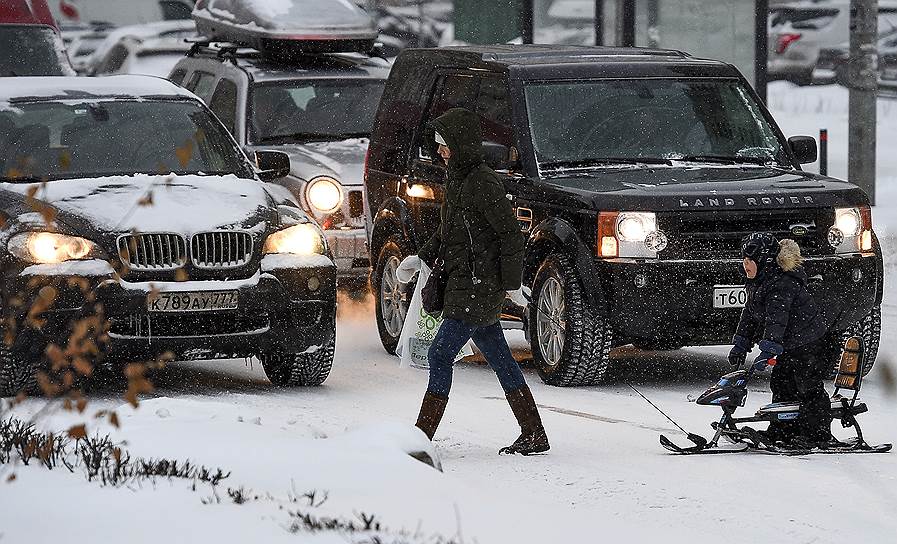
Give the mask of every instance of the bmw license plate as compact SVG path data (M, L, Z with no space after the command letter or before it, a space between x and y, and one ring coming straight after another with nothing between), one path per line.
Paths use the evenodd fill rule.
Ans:
M196 292L163 292L147 299L147 309L151 312L196 312L226 310L234 310L238 308L238 295L236 291L198 291Z
M747 294L744 286L714 286L713 293L713 308L742 308L746 305Z

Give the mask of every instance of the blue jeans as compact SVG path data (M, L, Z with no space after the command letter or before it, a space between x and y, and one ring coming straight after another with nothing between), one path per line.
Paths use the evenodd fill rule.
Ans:
M474 326L459 320L444 319L428 351L429 375L428 392L447 399L451 388L454 360L466 342L472 339L498 377L499 382L507 394L526 385L523 374L513 357L499 322L488 326Z

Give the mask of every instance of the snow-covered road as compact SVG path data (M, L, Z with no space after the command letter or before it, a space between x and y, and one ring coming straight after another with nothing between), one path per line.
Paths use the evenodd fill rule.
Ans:
M426 382L425 372L402 368L379 345L370 304L342 303L334 370L324 387L284 391L272 389L260 368L238 360L175 364L157 378L156 392L135 411L121 407L115 391L98 391L88 409L119 408L123 428L115 434L137 455L183 458L233 471L226 485L243 486L264 497L246 504L202 504L208 490L192 491L186 482L163 482L137 490L102 488L78 476L21 466L13 483L0 483L0 542L53 541L72 535L109 543L126 533L130 542L271 542L303 540L346 542L348 536L289 534L290 494L326 489L331 499L320 511L349 516L358 511L377 512L385 525L425 535L440 534L466 543L559 542L610 540L684 542L893 542L897 531L897 455L783 457L760 454L678 457L669 454L658 445L658 433L678 434L672 426L623 382L631 382L688 429L708 436L717 411L688 401L729 369L724 347L651 354L624 347L616 352L621 381L604 387L565 389L544 386L532 369L525 370L553 444L548 456L498 457L497 450L517 436L516 424L492 372L480 362L457 364L451 402L435 441L446 472L441 474L411 459L390 453L363 433L384 432L383 421L413 423ZM897 343L897 289L887 289L882 354L862 393L871 411L860 418L870 442L897 440L897 392L893 381ZM841 122L841 112L813 110L814 101L841 96L840 89L798 89L776 84L771 102L789 135ZM885 240L889 278L897 265L897 189L883 189L874 217ZM768 379L754 385L745 412L769 401ZM40 419L42 427L64 429L78 417L53 413ZM897 156L892 153L881 160L882 179L897 183ZM892 121L882 139L897 146L897 124ZM834 144L832 173L838 176L843 155ZM25 416L42 405L32 401L16 409ZM513 344L526 356L522 337L512 336ZM346 430L358 428L362 435L345 435Z

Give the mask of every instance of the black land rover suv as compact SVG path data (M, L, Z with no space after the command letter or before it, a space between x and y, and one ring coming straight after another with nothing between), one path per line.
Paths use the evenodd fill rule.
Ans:
M745 300L739 242L751 231L768 231L797 240L803 251L812 289L833 331L863 333L872 363L878 345L883 274L880 247L872 228L868 197L851 183L803 172L799 164L815 161L817 144L809 136L786 139L743 76L730 64L695 58L677 51L557 46L487 46L404 51L395 62L379 108L365 171L367 229L380 335L386 350L394 350L406 307L407 290L394 279L398 260L416 251L436 227L446 171L435 155L427 123L450 107L465 107L480 114L486 159L502 175L523 231L528 237L523 283L531 292L531 302L507 300L505 324L525 328L543 380L556 385L594 384L608 378L612 347L628 344L651 350L729 343Z

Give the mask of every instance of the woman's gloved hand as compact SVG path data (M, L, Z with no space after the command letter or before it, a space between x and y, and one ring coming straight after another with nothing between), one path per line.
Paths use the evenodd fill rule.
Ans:
M769 340L763 340L759 345L761 352L759 356L755 360L753 364L754 371L764 371L769 366L775 366L778 356L782 355L784 349L782 345Z
M747 338L737 335L733 339L733 346L728 356L729 363L735 366L741 366L745 364L748 353L752 347L750 342Z
M407 284L413 280L420 270L422 261L417 255L410 255L402 261L396 271L396 276L399 282Z

